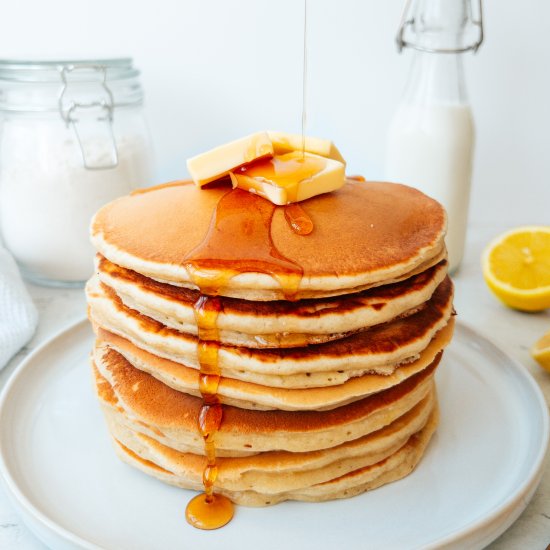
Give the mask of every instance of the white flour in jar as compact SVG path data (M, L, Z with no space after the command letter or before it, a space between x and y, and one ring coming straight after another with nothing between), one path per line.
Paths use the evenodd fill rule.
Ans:
M0 149L0 227L4 242L23 270L32 278L34 273L43 278L59 281L72 282L85 281L93 272L94 251L89 241L89 226L92 215L104 204L134 189L151 183L151 163L149 143L143 136L130 134L117 137L118 164L115 168L96 170L84 169L78 143L72 130L61 125L58 120L49 121L43 120L37 125L35 119L21 117L17 121L4 120L2 142ZM105 139L85 143L90 164L98 164L111 158Z

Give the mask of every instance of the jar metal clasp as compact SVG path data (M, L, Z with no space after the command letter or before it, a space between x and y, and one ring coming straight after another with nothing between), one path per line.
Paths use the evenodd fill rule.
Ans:
M62 84L58 99L58 106L60 115L67 127L72 127L77 139L84 168L90 170L97 170L117 168L119 160L117 147L112 125L113 121L114 101L112 92L107 84L107 71L104 65L66 65L59 67ZM68 75L78 70L97 72L100 77L97 81L103 93L103 97L97 100L78 101L68 97L68 90L71 85Z

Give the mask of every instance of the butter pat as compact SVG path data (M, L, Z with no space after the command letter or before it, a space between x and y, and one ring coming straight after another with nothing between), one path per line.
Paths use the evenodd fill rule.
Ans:
M230 172L231 181L233 186L259 195L269 200L276 205L284 205L305 200L311 197L336 190L343 186L345 182L345 166L342 162L307 152L302 156L301 151L294 151L255 162Z
M228 175L233 170L243 165L264 157L271 157L274 153L273 146L267 132L259 132L215 148L205 153L198 155L187 160L187 167L192 179L199 187Z
M345 161L333 142L329 140L320 138L306 136L304 142L304 151L318 155L327 158L339 161L345 165ZM268 131L268 135L273 145L274 151L276 155L284 154L293 151L302 151L302 134L291 134L282 132Z

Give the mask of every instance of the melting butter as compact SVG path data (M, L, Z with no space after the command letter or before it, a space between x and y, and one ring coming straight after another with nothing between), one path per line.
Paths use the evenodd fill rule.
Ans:
M191 158L187 160L187 167L193 180L199 187L228 175L230 171L238 167L264 157L271 157L274 153L273 145L267 132L259 132L220 146Z
M345 161L341 154L332 141L326 139L308 136L305 136L304 143L304 151L318 155L327 158L339 161L345 165ZM283 154L294 151L302 151L302 134L291 134L282 132L268 131L267 133L273 145L275 155Z
M233 187L256 193L277 205L284 205L305 200L311 197L336 190L343 186L345 182L345 166L342 162L307 152L303 154L300 150L287 153L260 160L240 167L230 172Z

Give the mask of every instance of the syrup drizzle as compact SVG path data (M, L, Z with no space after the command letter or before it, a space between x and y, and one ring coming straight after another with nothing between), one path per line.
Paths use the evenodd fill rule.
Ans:
M363 176L359 175L351 175L346 177L347 180L351 180L355 182L365 182L366 180Z
M236 188L223 195L214 212L206 238L185 257L185 265L195 283L203 294L215 296L225 287L230 279L241 273L252 272L268 274L278 281L286 300L294 300L302 277L303 269L299 265L285 257L278 251L271 238L271 222L276 206L268 200L243 190Z
M271 222L276 206L262 198L240 189L233 189L221 197L214 212L208 232L202 242L185 257L185 265L194 283L199 287L201 294L194 304L194 313L198 331L197 353L199 362L199 387L203 401L198 418L198 428L204 441L206 463L203 473L204 492L190 500L186 510L186 519L193 526L203 529L216 529L228 523L233 516L233 504L228 498L213 491L219 470L216 459L216 436L223 422L223 408L217 393L220 380L220 371L218 357L219 343L218 317L222 307L218 294L233 276L246 272L266 273L276 279L283 290L286 299L294 299L304 272L299 265L286 258L276 249L271 236Z
M310 234L313 230L314 227L311 219L301 206L297 203L291 203L285 207L284 215L292 230L299 235L305 236Z
M188 522L195 527L209 530L221 527L229 522L233 516L233 506L231 501L223 495L215 494L213 489L218 473L216 458L215 438L223 420L223 410L217 394L220 377L218 361L218 335L217 320L221 307L219 298L201 294L194 304L194 312L198 330L197 353L200 367L199 376L199 389L203 400L198 419L198 428L203 438L206 458L206 463L203 473L204 493L198 495L189 502L186 511L186 517Z

